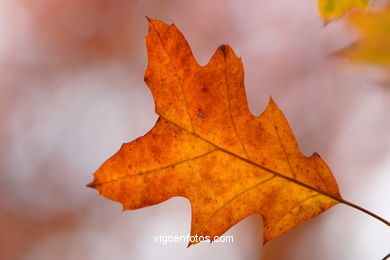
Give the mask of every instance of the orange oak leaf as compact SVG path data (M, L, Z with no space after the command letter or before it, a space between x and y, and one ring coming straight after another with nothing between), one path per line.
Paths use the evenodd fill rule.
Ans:
M303 221L313 218L338 203L342 201L337 184L329 168L317 153L307 158L300 151L294 136L283 114L271 99L265 111L259 116L254 116L249 111L245 94L243 64L228 45L220 46L206 66L198 65L185 38L174 25L169 25L157 20L149 20L149 30L146 40L149 62L145 75L145 81L153 94L157 113L160 117L151 131L130 143L123 144L119 151L105 162L94 174L94 181L89 186L98 190L101 195L109 199L120 202L125 210L136 209L157 204L175 196L181 196L190 200L192 211L191 235L218 237L241 220L254 213L262 214L264 222L264 243L281 235Z

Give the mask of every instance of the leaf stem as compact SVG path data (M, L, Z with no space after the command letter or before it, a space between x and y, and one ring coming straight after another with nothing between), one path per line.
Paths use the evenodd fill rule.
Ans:
M388 226L390 226L390 222L379 216L359 206L334 195L324 192L308 185L293 178L284 175L278 172L261 165L254 162L250 160L237 155L232 153L231 152L217 146L216 147L218 148L222 151L238 158L248 163L258 167L275 175L288 180L302 186L312 190L326 196L331 198L339 202L349 206L369 215L374 218L382 222ZM208 142L208 140L201 138L207 142Z
M191 134L201 139L217 148L219 150L250 164L264 170L277 176L285 179L295 183L306 188L310 189L323 195L331 198L339 202L349 206L358 210L382 222L388 226L390 226L390 222L379 216L357 205L345 200L340 197L327 193L310 186L310 185L306 184L295 179L284 175L267 167L261 165L246 158L244 158L225 149L214 144L193 132L188 132ZM169 119L163 118L166 120L182 129L187 130L179 126L175 123L168 120Z
M258 167L275 175L288 180L302 186L317 192L321 194L331 198L339 202L349 206L369 215L374 218L382 222L388 226L390 226L390 222L379 216L359 206L334 195L324 192L304 183L290 177L284 175L280 173L268 168L254 162L245 158L243 158L228 151L218 147L221 150L227 153L237 157L242 160L248 163Z
M390 226L390 222L379 216L357 205L343 199L340 200L340 204L341 203L345 204L356 209L365 213L373 217L382 222L388 226Z
M238 158L248 163L258 167L275 175L288 180L302 186L317 192L321 194L331 198L339 202L349 206L369 215L374 218L382 222L388 226L390 226L390 222L379 216L357 205L343 199L334 195L324 192L304 183L275 171L247 159L234 154L222 148L218 147L222 151L237 157Z

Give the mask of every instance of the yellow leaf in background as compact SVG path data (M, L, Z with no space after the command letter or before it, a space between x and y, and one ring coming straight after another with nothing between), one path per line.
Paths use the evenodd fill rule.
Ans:
M367 7L371 1L369 0L318 0L318 5L319 11L322 17L327 21L339 18L349 11L356 8L359 9L363 10L367 8Z
M354 26L355 25L362 35L361 39L353 45L340 52L341 55L355 61L370 63L389 66L390 64L390 6L380 12L359 12L353 13L348 17Z

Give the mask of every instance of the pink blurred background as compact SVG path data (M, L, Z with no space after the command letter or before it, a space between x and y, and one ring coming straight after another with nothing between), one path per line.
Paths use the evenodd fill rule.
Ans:
M262 248L262 221L260 216L251 216L230 229L225 235L234 235L234 244L199 244L186 249L186 243L162 245L153 240L154 235L184 235L189 232L191 219L189 202L183 198L173 198L159 205L139 210L122 212L119 204L98 196L95 191L84 186L92 180L92 173L125 142L130 141L146 133L157 119L151 94L142 80L147 61L144 39L148 28L145 16L175 23L187 38L199 63L205 64L220 44L229 43L243 59L246 72L246 87L251 110L256 114L262 112L271 94L287 117L305 154L310 155L315 151L319 152L332 169L345 198L386 218L390 219L390 88L381 86L384 73L379 69L350 64L346 61L328 55L351 43L359 35L342 19L324 26L318 14L315 0L246 1L124 0L0 0L0 216L0 259L269 259L352 259L357 260L380 259L390 252L390 235L388 227L373 218L344 205L337 205L317 218L304 223Z

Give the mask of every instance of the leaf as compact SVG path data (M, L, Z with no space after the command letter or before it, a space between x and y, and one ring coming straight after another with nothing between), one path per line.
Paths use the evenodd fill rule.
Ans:
M339 18L349 11L356 8L356 9L365 10L368 6L371 1L369 0L318 0L318 8L321 15L326 21L333 20Z
M361 39L353 45L340 52L341 55L350 58L351 60L388 66L390 65L390 4L388 7L380 12L358 12L350 14L348 17L352 24L356 26L362 35Z
M201 236L220 236L232 226L251 214L258 213L264 217L264 243L281 235L303 221L313 218L338 203L341 199L337 184L325 162L316 153L307 159L300 151L293 134L283 114L271 99L265 111L259 116L254 116L249 111L245 94L243 64L228 45L220 46L206 66L199 66L195 60L188 44L175 25L167 25L157 20L149 20L149 30L146 40L149 62L145 75L145 81L153 94L157 113L160 117L151 131L130 143L123 144L119 151L104 163L94 175L94 182L89 186L97 189L101 195L109 199L122 203L124 210L137 209L159 203L175 196L181 196L189 199L192 209L192 219L191 234Z

